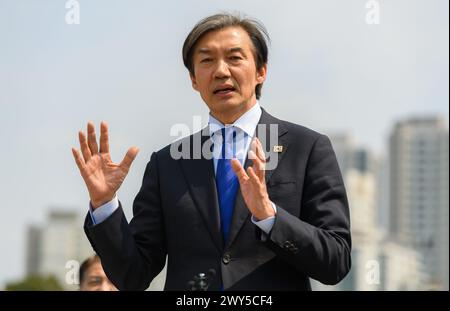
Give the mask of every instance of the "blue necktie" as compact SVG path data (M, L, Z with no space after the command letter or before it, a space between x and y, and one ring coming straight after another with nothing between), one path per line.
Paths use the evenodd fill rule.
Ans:
M222 130L222 140L223 138L221 157L219 157L217 164L216 179L216 183L218 195L220 214L221 229L225 245L228 238L233 212L236 195L239 186L238 179L231 166L231 155L235 157L234 143L226 144L225 127ZM235 132L233 131L233 143L234 141L234 136ZM226 154L228 158L227 160Z

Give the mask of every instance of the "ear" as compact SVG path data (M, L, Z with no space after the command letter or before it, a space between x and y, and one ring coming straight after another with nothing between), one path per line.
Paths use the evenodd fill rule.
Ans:
M195 76L190 71L189 75L191 80L192 86L194 90L198 91L198 87Z
M257 84L261 84L265 81L267 73L267 64L265 64L257 71L256 76Z

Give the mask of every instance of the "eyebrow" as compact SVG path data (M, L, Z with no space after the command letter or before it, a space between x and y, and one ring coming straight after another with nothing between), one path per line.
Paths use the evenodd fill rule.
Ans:
M198 53L205 54L211 54L211 50L207 48L200 48L198 51Z
M244 54L244 50L243 49L239 47L234 47L236 48L232 48L228 51L231 53L235 52L239 52L243 54Z
M244 54L244 50L242 48L238 47L233 47L235 48L231 48L227 51L230 53L236 52L240 52L240 53ZM198 53L203 54L210 54L213 52L208 48L199 48Z

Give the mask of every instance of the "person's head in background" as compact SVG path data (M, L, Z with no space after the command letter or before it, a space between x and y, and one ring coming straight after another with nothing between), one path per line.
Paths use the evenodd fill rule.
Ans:
M102 267L100 259L98 255L95 255L88 258L81 264L79 273L80 283L80 291L117 291L117 289L110 281L107 277Z

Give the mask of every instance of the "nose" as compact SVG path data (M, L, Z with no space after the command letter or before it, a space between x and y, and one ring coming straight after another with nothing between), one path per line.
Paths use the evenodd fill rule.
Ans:
M214 74L214 77L220 79L226 78L230 77L230 73L228 65L224 60L219 60L217 63Z

